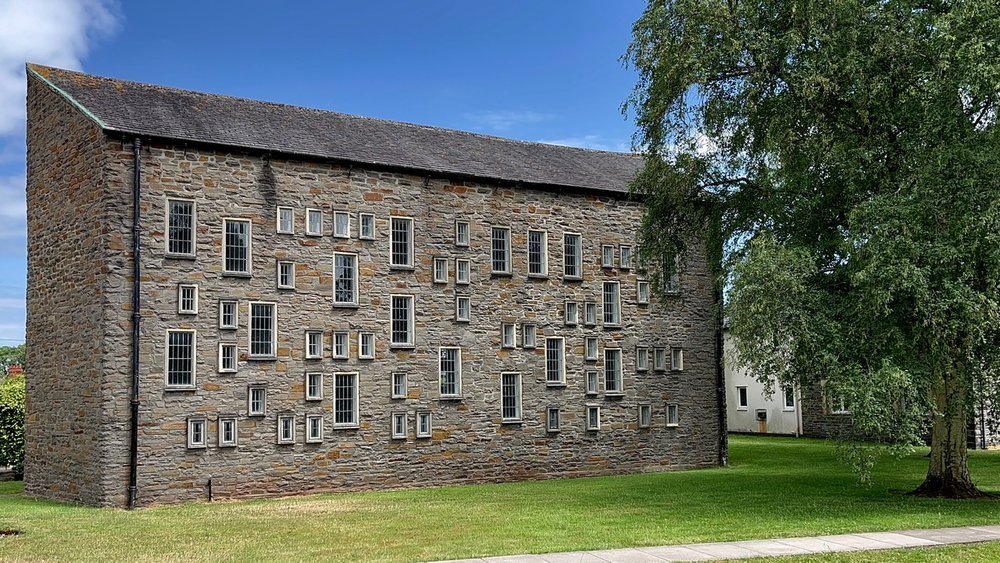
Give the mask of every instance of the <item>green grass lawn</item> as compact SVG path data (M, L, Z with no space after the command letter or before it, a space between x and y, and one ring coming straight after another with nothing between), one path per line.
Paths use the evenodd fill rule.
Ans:
M21 535L0 538L0 560L200 560L322 559L368 561L405 561L621 547L985 524L1000 522L1000 501L946 501L909 498L898 493L918 486L928 463L920 454L900 460L889 460L876 468L872 487L859 486L853 474L833 459L832 445L824 441L735 436L731 441L731 464L729 468L643 475L365 493L330 494L272 500L186 504L133 511L94 509L25 498L14 485L0 484L0 527L21 530ZM1000 493L1000 452L973 452L970 463L974 478L983 489ZM1000 558L1000 545L922 550L932 561L985 554L983 560ZM847 558L815 559L819 561L857 561L858 553ZM872 555L889 561L898 551ZM902 556L913 561L912 550Z

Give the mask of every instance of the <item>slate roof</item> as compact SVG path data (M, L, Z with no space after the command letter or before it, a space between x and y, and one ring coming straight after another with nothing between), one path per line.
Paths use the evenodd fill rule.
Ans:
M426 172L526 184L627 193L630 180L642 164L642 158L633 154L591 150L513 140L447 129L410 124L280 104L184 90L115 79L30 64L27 69L86 112L106 131L242 148Z

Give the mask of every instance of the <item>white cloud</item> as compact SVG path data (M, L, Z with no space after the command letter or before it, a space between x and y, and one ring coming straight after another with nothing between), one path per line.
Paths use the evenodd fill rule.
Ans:
M552 119L556 116L549 114L531 111L505 111L486 111L475 113L465 114L466 119L480 127L484 127L494 131L507 131L518 125L537 123L547 121Z
M117 4L107 0L0 0L0 102L0 136L23 131L25 104L25 61L72 69L81 69L81 59L86 55L93 40L112 33L118 25Z
M621 152L630 152L630 147L627 142L619 140L606 138L599 135L585 135L577 137L569 137L560 139L548 140L539 140L540 143L608 151Z

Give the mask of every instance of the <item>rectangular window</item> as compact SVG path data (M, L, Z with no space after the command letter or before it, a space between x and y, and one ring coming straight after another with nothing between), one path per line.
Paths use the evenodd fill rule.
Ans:
M237 426L237 419L234 417L219 417L218 422L218 447L236 447L238 439Z
M178 287L178 314L186 314L193 315L198 313L198 286L194 284L180 284Z
M602 268L614 268L614 245L602 245Z
M333 337L333 346L332 359L349 359L349 332L334 332Z
M462 353L460 348L455 347L447 348L443 347L439 349L439 382L440 396L448 398L456 398L461 396Z
M456 259L456 284L465 285L469 284L471 280L471 261L468 259Z
M313 208L307 208L306 213L306 234L309 236L322 236L323 230L323 217L322 210Z
M546 382L550 385L560 385L565 383L565 342L563 338L559 337L550 337L546 339Z
M167 233L166 250L167 254L190 257L195 255L195 202L185 200L167 200Z
M501 414L503 422L519 422L521 419L521 382L519 373L501 373Z
M492 227L492 247L491 271L495 274L507 274L511 273L510 234L510 229L501 227Z
M249 275L251 272L251 222L248 220L224 219L224 274Z
M597 361L598 355L599 342L597 337L585 337L585 360Z
M511 348L515 347L516 338L515 331L515 325L511 323L502 323L502 348Z
M447 283L448 279L448 259L440 257L435 257L433 260L433 283Z
M430 438L432 435L432 422L431 413L428 411L417 411L417 423L416 438Z
M588 326L593 326L597 324L597 306L596 302L585 302L585 324Z
M788 411L795 411L795 392L794 387L790 386L783 386L783 410Z
M277 417L277 444L292 444L295 440L295 429L294 416L290 415L282 415Z
M637 304L641 305L645 305L649 303L649 281L637 281Z
M324 422L323 415L306 415L306 443L319 443L323 441L324 429Z
M277 219L276 230L278 234L294 234L294 210L290 207L279 206L277 209Z
M456 299L455 320L458 322L469 322L471 314L471 298L467 296L458 296Z
M221 300L219 303L219 329L238 329L238 302L234 300Z
M350 238L350 215L348 212L336 211L334 214L334 238Z
M391 339L390 343L391 347L412 347L414 344L414 297L406 295L392 295L390 299L391 305L390 326L391 324Z
M668 404L666 407L666 425L669 427L674 427L679 426L679 418L678 405L674 404Z
M593 395L598 393L598 371L586 371L586 394Z
M603 324L606 326L618 326L620 323L620 287L618 282L604 282L603 287Z
M276 356L276 304L272 303L250 302L250 312L249 357L254 358L271 358Z
M649 352L648 348L642 347L636 347L636 371L647 371L649 368Z
M582 260L581 235L577 234L564 234L564 277L572 279L582 279Z
M663 275L664 287L664 291L669 294L675 294L680 292L679 257L667 255L663 260L663 266L664 270Z
M586 429L589 431L596 431L600 429L600 406L586 406Z
M391 250L390 261L390 267L397 267L408 268L413 267L413 220L410 218L398 217L390 217Z
M279 261L277 264L277 287L280 289L295 289L295 265L293 262Z
M605 394L619 394L623 393L621 350L619 349L606 348L604 356L605 384Z
M455 246L465 247L469 246L471 237L470 230L470 223L466 221L456 221L455 226Z
M639 428L646 428L650 427L651 423L651 405L645 404L639 404L639 419L638 424Z
M407 398L408 389L407 388L407 374L403 372L393 372L391 375L391 398L396 399L403 399Z
M206 432L207 428L207 420L200 417L198 418L189 418L187 421L187 447L190 449L198 449L205 448L207 444Z
M663 348L654 348L654 369L657 371L666 371L666 350Z
M359 359L374 359L375 355L375 340L374 333L368 332L359 333Z
M627 270L631 269L632 265L632 247L629 245L620 245L619 250L619 268L623 270Z
M578 303L574 302L566 302L564 308L564 320L566 325L573 326L578 324Z
M748 388L745 386L737 386L736 389L737 395L737 399L736 404L737 410L748 410Z
M196 334L194 330L167 330L167 350L165 356L166 388L171 389L190 389L195 387L195 356Z
M358 258L356 254L338 253L334 252L334 306L356 306L358 303Z
M248 416L264 416L266 413L266 387L262 386L252 386L254 385L248 387Z
M391 420L391 435L392 439L406 439L408 434L407 423L407 415L404 413L392 413Z
M536 348L536 324L523 323L521 328L522 332L522 344L524 348Z
M373 214L367 213L361 213L359 216L359 221L360 225L359 230L359 238L365 240L374 240L375 236L375 218Z
M546 231L528 230L528 275L542 277L547 275L548 260L547 253L547 235Z
M684 369L683 362L683 350L678 348L671 348L671 370L676 371L681 371Z
M558 408L552 407L547 409L547 413L546 420L547 418L546 427L548 432L558 432L560 429L560 409Z
M305 348L305 359L318 359L322 358L322 345L323 331L310 331L306 331L305 336L306 345Z
M323 374L319 372L307 372L305 375L305 382L306 392L305 399L308 401L315 401L322 400L323 396Z
M357 427L359 422L358 409L358 373L353 373L335 373L334 422L334 428Z
M233 373L237 372L237 345L234 343L219 343L218 373Z

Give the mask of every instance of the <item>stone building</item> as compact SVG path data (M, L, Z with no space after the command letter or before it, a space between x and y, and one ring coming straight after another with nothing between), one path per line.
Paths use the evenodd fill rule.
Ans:
M142 505L200 499L638 472L713 466L725 459L725 438L712 285L703 245L693 245L668 297L658 301L637 264L634 238L642 207L628 195L628 182L641 163L637 156L539 144L148 85L29 65L28 82L28 379L26 490L29 494L97 505Z

